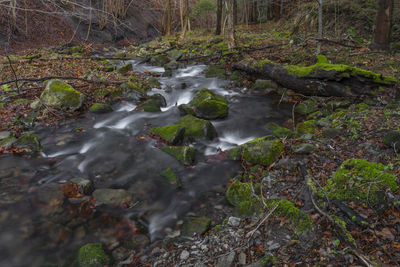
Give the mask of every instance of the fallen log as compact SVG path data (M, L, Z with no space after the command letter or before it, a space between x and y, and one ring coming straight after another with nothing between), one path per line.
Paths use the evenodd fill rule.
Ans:
M283 66L269 60L255 61L250 58L241 61L233 66L233 69L245 72L248 74L257 78L267 78L272 80L284 87L304 95L329 96L350 96L370 94L373 90L383 86L392 86L398 81L394 77L386 76L369 71L341 64L330 64L325 56L318 56L318 62L314 65L305 67L294 65Z

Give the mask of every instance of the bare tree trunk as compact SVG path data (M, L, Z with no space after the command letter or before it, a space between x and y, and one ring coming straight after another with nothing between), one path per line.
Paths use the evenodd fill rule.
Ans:
M235 27L238 23L238 7L237 0L234 0L233 15L234 23Z
M180 15L181 29L183 32L184 24L184 12L183 8L184 10L183 4L184 6L183 0L179 0L179 7Z
M379 0L379 7L376 21L376 25L373 44L372 43L372 48L378 50L389 50L390 48L391 27L393 14L394 0Z
M171 4L171 0L167 0L166 15L166 35L171 35L171 24L172 18L171 9L172 11Z
M235 48L235 37L234 20L233 18L234 0L227 0L228 7L227 10L227 44L229 49L232 49L234 46Z
M182 22L183 20L182 31L181 38L185 37L187 31L189 27L189 0L184 0L183 17Z
M318 12L318 39L322 39L323 35L323 16L322 18L323 12L323 0L318 0L319 7ZM317 46L317 52L316 50L317 55L321 53L321 43L322 42L318 41Z
M216 35L220 35L221 34L222 22L222 7L223 3L222 5L223 0L217 0L217 14L216 31Z

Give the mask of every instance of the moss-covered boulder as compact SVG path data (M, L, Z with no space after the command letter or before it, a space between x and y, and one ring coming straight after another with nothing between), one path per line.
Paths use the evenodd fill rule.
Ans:
M175 60L179 60L184 54L185 53L181 50L174 49L170 51L167 54L170 59Z
M211 140L218 136L215 128L212 123L206 120L200 119L195 117L191 115L187 115L179 119L176 124L177 125L181 127L185 128L185 137L189 138L192 137L196 138L197 137L203 137L207 139Z
M315 120L309 120L297 124L296 129L297 134L301 135L308 134L314 134L316 130L316 126L317 124Z
M291 130L287 128L281 126L275 123L271 122L266 125L266 127L270 130L271 130L273 134L279 138L291 138L295 136L295 133Z
M93 193L93 197L94 197L96 201L96 205L106 205L116 207L130 207L133 201L132 194L127 191L123 189L113 189L105 188L103 189L96 189Z
M314 99L309 99L305 101L304 101L296 106L294 111L297 113L305 115L308 114L316 112L318 109L318 102Z
M110 257L105 252L101 243L88 243L79 249L78 256L78 261L79 267L101 267L109 265L111 261Z
M133 68L132 63L127 63L129 64L126 64L117 69L117 72L121 74L126 74L128 72L133 70Z
M46 105L51 106L59 107L59 108L75 110L79 109L82 105L86 97L81 93L75 90L73 87L66 83L59 80L52 80L47 83L45 88L40 97L41 102Z
M243 183L236 180L229 186L226 192L226 198L231 205L235 206L235 210L240 216L244 216L251 215L255 213L260 213L262 210L262 205L260 201L253 193L252 187L250 183Z
M39 138L36 134L30 133L25 133L19 137L15 143L16 145L20 147L29 149L33 151L40 151L42 147L40 143L40 139Z
M113 111L112 107L110 105L102 103L94 103L89 109L90 112L95 113L108 113Z
M164 55L157 55L153 56L150 60L150 63L153 65L162 66L168 63L169 61L168 57Z
M258 79L257 79L251 87L251 89L257 91L261 91L271 89L277 89L278 87L278 85L274 82L270 80Z
M182 164L187 165L192 165L195 161L195 153L196 151L194 147L188 146L166 146L162 148L162 152L163 151L174 157L182 163Z
M153 77L152 77L148 79L147 82L148 85L153 88L156 87L160 87L161 85L161 83L159 82L157 78Z
M196 234L200 235L204 233L210 228L211 224L211 219L206 217L188 217L190 218L186 219L182 227L182 235L185 236L191 237Z
M11 147L16 143L17 139L15 137L11 136L5 138L0 140L0 146L7 148L10 148Z
M342 163L340 167L328 181L324 189L331 200L336 199L341 201L363 203L374 208L378 208L384 204L385 204L385 192L388 190L394 192L398 189L397 180L396 176L388 172L388 168L382 164L378 163L370 162L360 159L348 159Z
M165 97L160 94L156 94L151 96L145 102L138 106L142 108L143 108L144 111L149 112L157 112L161 111L161 107L165 107L167 103L166 102Z
M231 159L235 159L237 160L241 158L247 162L253 164L259 164L265 166L269 166L279 158L283 150L283 145L280 140L274 139L270 136L266 136L264 137L258 138L237 147L230 151L229 156Z
M154 127L150 130L150 134L153 134L159 136L164 140L168 142L168 144L173 145L179 144L180 143L184 140L185 134L185 128L178 125L167 125L169 126L159 127Z
M294 227L295 233L299 235L312 229L313 224L311 219L309 215L299 209L290 201L285 199L279 200L269 199L265 201L268 208L272 208L276 207L275 213L289 221Z
M127 82L122 84L118 87L111 91L110 96L113 99L123 98L130 101L134 101L136 102L141 100L145 98L146 96L146 91L137 84L131 82Z
M228 104L227 100L223 97L206 88L202 88L201 90L197 92L191 102L184 107L190 106L195 116L201 118L210 120L211 119L219 119L224 118L228 116ZM187 113L191 114L191 111L187 111ZM185 111L185 109L182 110Z
M222 66L214 65L210 65L205 71L205 75L207 78L211 78L215 77L217 78L224 79L226 76L226 71Z
M398 153L400 150L400 130L398 131L392 131L385 135L385 136L382 141L384 144L390 147L393 147Z

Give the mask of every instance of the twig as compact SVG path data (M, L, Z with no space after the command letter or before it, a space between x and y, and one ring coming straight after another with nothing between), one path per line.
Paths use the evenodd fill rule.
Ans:
M17 89L17 93L20 94L20 89L18 83L19 80L17 76L14 68L12 64L12 62L9 56L7 54L6 58L7 56L8 61L14 75L15 79L15 81L14 81L16 85Z
M298 102L295 102L295 103L292 108L292 116L293 126L293 130L296 131L295 115L295 108Z
M280 202L278 202L274 207L264 218L256 227L256 228L249 232L248 234L250 234L249 239L252 238L252 237L254 234L259 228L273 213L278 207L280 204Z

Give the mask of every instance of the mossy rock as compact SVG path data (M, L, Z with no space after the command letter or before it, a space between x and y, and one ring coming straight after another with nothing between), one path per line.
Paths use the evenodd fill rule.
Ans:
M396 176L387 172L387 167L379 163L370 162L360 159L348 159L342 163L340 167L328 181L324 189L327 192L329 199L336 199L341 201L363 203L371 207L376 208L380 207L383 204L385 204L385 195L386 189L395 192L398 188Z
M166 105L166 101L164 97L160 94L156 94L151 96L150 97L150 98L140 105L138 106L142 108L143 108L144 111L149 112L159 112L161 111L161 107L165 107Z
M226 192L226 198L230 204L234 206L237 213L241 216L248 216L253 214L262 212L262 206L259 199L253 195L252 187L250 183L243 183L236 180L229 186Z
M164 65L164 69L166 70L173 71L171 70L176 70L180 68L184 68L185 66L185 65L174 60L171 61Z
M195 160L195 153L196 151L194 147L186 146L166 146L162 148L162 152L163 151L169 154L179 160L182 164L186 165L190 165L194 164Z
M138 85L134 83L130 82L126 82L126 83L121 84L121 86L111 91L110 96L113 100L120 98L124 98L131 101L139 101L144 98L145 98L145 91Z
M78 263L80 267L102 267L110 264L111 260L109 256L105 252L101 243L88 243L79 249L78 256Z
M300 144L293 147L293 152L296 154L309 154L317 151L317 149L314 145L306 143L302 144Z
M280 140L274 139L270 136L266 136L264 137L258 138L248 142L235 148L230 151L229 156L232 159L237 160L241 158L247 162L253 164L259 164L265 166L269 166L279 158L283 150L283 146Z
M272 199L268 199L266 202L268 208L273 208L278 205L274 213L278 213L279 215L292 223L295 229L296 234L299 235L312 229L313 224L311 219L308 214L295 207L295 205L290 201L285 199L279 200Z
M95 113L108 113L113 111L112 107L110 105L102 103L94 103L89 109L90 112Z
M168 57L164 55L155 55L157 56L153 56L150 60L150 64L160 66L162 66L168 63L169 61Z
M297 124L296 130L297 134L301 135L308 134L314 134L316 130L316 124L317 124L315 120L309 120Z
M322 131L323 136L327 138L335 138L341 135L341 130L336 128L327 128Z
M286 137L291 138L295 136L295 133L291 130L287 128L278 125L278 124L271 122L266 125L266 127L270 130L271 130L273 134L279 138L284 138Z
M180 59L184 54L185 53L181 50L174 49L172 50L167 53L168 57L175 61Z
M194 112L193 108L190 105L186 104L182 104L178 106L178 109L181 115L193 115L193 116L195 115Z
M274 82L271 80L267 80L257 79L251 88L251 89L256 91L260 91L268 89L277 89L278 87L278 85Z
M101 89L97 89L94 93L94 96L97 97L107 97L111 92L108 90L104 88L99 88Z
M0 141L0 146L7 148L10 148L11 147L16 143L17 139L15 137L11 136L6 138L5 138L1 140Z
M204 137L207 139L211 140L218 136L215 128L212 123L206 120L200 119L195 117L191 115L186 115L178 120L176 124L177 125L181 127L185 128L185 137Z
M400 150L400 130L398 131L392 131L385 135L385 136L382 141L384 144L390 147L393 147L398 153Z
M167 141L169 145L174 145L178 144L182 142L185 136L185 128L178 125L167 125L169 126L151 128L150 133L150 134L154 134L160 136L163 140Z
M378 84L387 85L391 85L397 83L397 79L393 77L389 76L384 76L370 71L357 68L342 64L332 64L324 62L319 62L314 65L308 66L306 67L302 66L294 65L285 66L284 69L290 74L302 78L323 78L331 80L338 80L354 77L364 78L369 79L373 81Z
M116 70L116 66L114 65L108 61L106 60L104 60L99 62L100 64L101 65L97 67L97 70L104 72L111 72L115 70Z
M128 72L133 70L133 68L132 63L127 63L129 64L126 64L122 66L119 68L118 68L117 72L121 74L126 74Z
M210 65L205 71L205 76L208 78L216 78L225 79L226 77L226 71L223 67L216 65Z
M196 93L194 97L189 104L195 116L200 118L207 119L219 119L224 118L228 116L228 104L227 100L223 97L206 88L202 88L201 90Z
M184 223L182 227L182 235L185 236L191 237L196 234L201 235L205 233L210 228L211 224L211 219L206 217L189 217Z
M301 114L305 115L308 114L315 112L318 110L318 102L314 99L309 99L305 101L304 101L295 107L295 112Z
M76 110L80 108L85 100L85 96L81 93L75 90L73 87L66 83L59 80L52 80L47 83L46 87L42 93L40 97L41 102L46 105L51 106L67 109Z
M157 88L161 86L161 84L158 80L157 78L153 77L152 77L148 79L147 82L148 85L153 88L156 87L157 87Z
M167 169L161 173L161 176L165 178L168 181L173 184L177 185L178 189L179 188L183 185L181 185L177 176L171 168L169 168Z
M15 144L20 147L25 148L27 148L33 151L40 151L42 148L39 137L35 134L31 133L25 133L18 138Z

